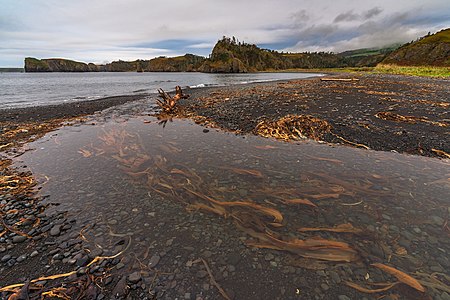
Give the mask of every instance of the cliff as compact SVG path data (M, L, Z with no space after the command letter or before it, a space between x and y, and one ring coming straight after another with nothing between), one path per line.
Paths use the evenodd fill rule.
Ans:
M85 72L96 71L96 69L89 65L85 63L64 59L44 59L40 60L35 58L26 57L25 60L25 72Z
M435 34L430 34L415 41L404 45L386 57L382 62L382 64L393 64L403 66L429 66L450 67L450 28L441 31Z
M346 67L374 66L385 58L393 49L363 49L337 54L324 52L284 53L260 48L253 44L242 43L233 38L224 37L223 39L218 41L214 48L210 57L203 65L199 71L218 73L222 72L231 73L278 70L295 69L331 68Z
M186 72L197 71L211 73L241 73L263 71L271 71L291 69L307 69L376 66L379 62L396 61L412 61L405 58L420 56L419 61L433 63L448 61L449 47L447 42L443 42L441 37L438 43L424 43L429 39L424 39L420 41L423 45L420 51L409 51L411 45L404 46L390 55L397 47L393 47L381 49L360 49L337 54L325 52L284 53L260 48L256 45L240 42L233 38L223 37L215 45L209 58L188 54L176 57L160 57L149 60L123 61L119 60L103 65L88 64L62 59L45 59L25 58L25 72L166 72Z
M103 65L96 65L92 63L88 64L65 59L38 59L29 57L25 58L25 71L28 72L137 72L183 72L198 71L201 66L207 58L191 54L187 54L182 56L168 58L164 57L160 57L149 60L123 61L116 61Z

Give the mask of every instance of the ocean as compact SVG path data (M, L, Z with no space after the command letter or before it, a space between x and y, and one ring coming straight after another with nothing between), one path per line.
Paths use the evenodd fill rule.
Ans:
M172 90L177 86L197 88L209 86L222 86L291 79L301 79L321 75L312 73L264 73L230 74L187 73L175 72L142 73L126 72L103 72L101 73L0 73L0 109L20 107L40 106L75 101L87 101L112 96L156 93L157 89Z

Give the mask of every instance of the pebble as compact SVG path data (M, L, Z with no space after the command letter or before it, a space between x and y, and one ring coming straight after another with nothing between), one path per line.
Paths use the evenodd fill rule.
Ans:
M122 269L125 265L121 262L119 262L116 266L116 268L117 270Z
M25 254L23 255L22 255L17 258L17 262L20 262L26 260L27 256Z
M208 272L204 270L201 270L197 272L196 277L200 279L205 278L208 274Z
M230 253L227 258L227 262L232 265L237 265L240 261L242 259L242 255L241 257L240 253L234 252L232 253Z
M19 235L15 236L14 236L12 240L14 244L15 243L20 243L24 242L27 238L27 237Z
M391 217L385 214L382 214L383 219L388 220L388 221L391 220Z
M148 266L151 268L156 267L156 266L159 262L160 260L160 256L158 255L154 255L150 258Z
M351 298L347 297L349 296L343 295L339 295L338 298L340 300L351 300Z
M273 260L274 259L274 255L270 253L269 253L265 255L264 259L267 261Z
M191 299L191 293L185 293L184 298L185 299Z
M444 223L444 219L440 218L442 217L436 216L431 216L430 218L433 224L438 226L442 226Z
M203 252L203 257L206 258L210 258L212 256L212 252L208 250L207 250Z
M53 236L58 236L61 232L61 225L56 225L52 227L50 231L50 235Z
M11 259L12 256L8 254L4 255L1 259L1 262L6 262Z
M34 251L30 254L30 257L34 257L38 255L40 253L36 250Z
M141 280L141 276L140 272L135 272L133 273L128 276L128 280L129 282L134 284L139 282Z
M328 272L332 280L336 283L340 283L341 281L341 279L338 273L334 271L330 271Z

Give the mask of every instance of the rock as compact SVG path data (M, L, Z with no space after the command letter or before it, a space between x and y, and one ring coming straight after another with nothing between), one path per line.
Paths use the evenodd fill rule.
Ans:
M341 281L341 279L338 273L334 271L329 271L329 274L332 280L336 283L340 283Z
M34 257L38 255L39 253L39 252L35 250L36 251L33 251L30 255L30 257Z
M264 259L267 261L273 260L274 259L274 255L273 255L270 253L269 253L265 255Z
M339 295L338 298L340 300L351 300L351 298L347 297L349 296L343 295Z
M230 253L227 258L227 262L232 265L237 265L240 261L242 258L240 254L241 253L235 252L231 253Z
M116 269L118 270L122 269L125 265L121 262L120 262L116 265Z
M430 218L433 224L438 226L442 226L443 225L445 221L441 217L437 216L431 216Z
M135 272L133 273L128 276L128 280L129 282L134 284L138 283L141 279L141 275L140 272Z
M386 214L382 214L383 219L388 220L388 221L392 219L391 218L390 216Z
M208 274L208 272L204 270L201 270L197 272L196 277L200 279L205 278Z
M27 237L19 235L15 236L14 236L12 240L14 244L15 243L20 243L24 242L27 238Z
M24 260L28 257L25 255L26 254L22 255L17 258L17 262L25 261Z
M64 255L60 253L55 254L52 258L54 260L62 260L64 257Z
M207 250L203 252L203 257L206 258L210 258L212 256L212 252L208 250Z
M3 256L0 261L2 262L6 262L11 259L12 256L8 254L7 254Z
M50 231L50 235L53 236L58 236L61 232L61 225L56 225L52 227Z
M442 300L450 300L450 295L446 292L444 292L440 295Z
M191 293L185 293L184 298L185 299L191 299Z
M155 266L159 263L160 259L160 256L158 255L153 255L150 259L148 264L149 268L150 268L157 267Z

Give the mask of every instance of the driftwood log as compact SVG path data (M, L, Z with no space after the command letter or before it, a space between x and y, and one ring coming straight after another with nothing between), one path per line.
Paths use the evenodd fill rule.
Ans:
M158 99L157 100L157 104L162 108L164 112L169 113L173 112L174 111L178 101L182 99L186 99L190 96L188 95L183 94L182 90L180 86L176 86L175 93L173 97L171 96L166 92L162 89L158 89L159 96L164 100L162 101Z
M359 81L359 79L357 78L322 78L319 80L324 81L339 81L348 82L355 81Z

